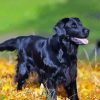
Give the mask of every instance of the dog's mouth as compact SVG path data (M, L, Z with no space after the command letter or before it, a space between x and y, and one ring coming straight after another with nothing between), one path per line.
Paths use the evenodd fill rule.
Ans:
M86 38L80 38L72 37L71 40L77 44L81 45L81 44L85 45L88 44L88 39Z

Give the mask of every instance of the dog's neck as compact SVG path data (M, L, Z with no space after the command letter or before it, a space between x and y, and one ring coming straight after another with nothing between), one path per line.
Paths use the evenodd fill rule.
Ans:
M72 56L76 56L77 55L77 51L78 47L77 45L70 41L70 38L69 40L63 39L62 38L61 44L63 48L61 49L65 49L64 50L67 54L71 56L72 54Z
M69 39L71 38L66 38L63 36L59 36L55 34L55 35L52 36L52 38L50 38L51 43L54 44L53 40L54 41L58 41L57 42L62 50L65 51L63 52L67 54L67 55L76 57L77 55L78 45L77 45L73 42Z

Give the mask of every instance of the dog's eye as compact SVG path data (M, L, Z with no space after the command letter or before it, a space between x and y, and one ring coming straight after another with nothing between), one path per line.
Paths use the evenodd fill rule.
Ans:
M77 28L77 26L74 22L71 26L73 28Z

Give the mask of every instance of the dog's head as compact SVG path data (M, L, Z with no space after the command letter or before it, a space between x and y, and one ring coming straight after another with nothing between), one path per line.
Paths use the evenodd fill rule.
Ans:
M88 37L89 33L89 29L85 28L82 24L79 18L65 18L61 20L55 25L54 30L58 36L65 36L67 38L68 36L69 39L77 44L88 44L88 40L86 38Z

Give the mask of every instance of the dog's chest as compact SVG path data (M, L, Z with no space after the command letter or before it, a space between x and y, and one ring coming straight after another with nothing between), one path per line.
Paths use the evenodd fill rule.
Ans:
M58 61L61 63L66 63L66 58L62 49L61 48L58 52L57 57Z

